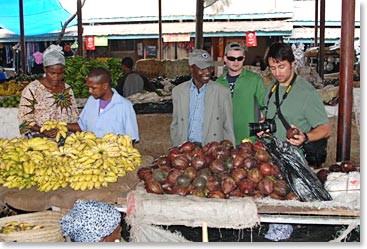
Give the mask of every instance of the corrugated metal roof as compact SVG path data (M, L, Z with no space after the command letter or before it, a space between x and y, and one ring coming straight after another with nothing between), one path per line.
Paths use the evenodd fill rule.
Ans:
M241 0L228 0L230 4L217 13L214 8L206 8L204 14L205 21L203 25L204 37L233 36L244 36L246 31L256 31L258 36L285 36L291 41L309 40L313 38L314 1L272 0L256 0L256 4L249 4L249 1ZM158 1L146 0L136 0L129 2L118 0L87 0L83 10L84 36L106 36L110 39L137 39L158 38ZM163 34L175 34L186 33L194 37L195 29L196 0L162 0L162 19L170 21L162 24ZM341 12L341 0L326 0L326 23L336 28L326 28L325 35L326 41L339 39ZM26 37L26 41L48 41L57 39L58 34L54 33L46 36ZM19 36L15 36L0 29L0 42L19 41ZM76 8L76 0L59 0L64 7L70 6L66 9L73 13ZM67 29L64 40L77 38L77 27L75 26ZM356 23L359 23L360 0L356 0ZM111 24L97 25L96 22L119 22L119 24ZM359 28L355 36L360 37ZM122 24L127 21L130 24ZM89 23L93 25L85 25Z
M245 36L246 31L256 31L257 36L284 35L290 35L293 27L291 21L232 21L230 22L204 22L203 27L204 37L223 36ZM142 24L124 24L102 25L83 25L83 36L108 36L109 39L134 39L159 38L159 28L158 23L144 23ZM195 22L185 22L181 23L162 23L162 34L180 34L189 33L193 38L195 35ZM0 42L18 41L19 37L8 33L4 30L0 30ZM46 36L30 37L25 38L28 41L32 41L43 40L48 41L57 39L58 33L54 33ZM64 38L67 39L68 37L72 39L77 37L77 27L74 26L67 29Z
M228 34L239 33L243 35L248 31L256 31L260 34L267 35L271 33L281 35L290 35L293 27L291 22L287 21L232 21L230 22L204 22L203 27L204 35L217 34L219 33L224 34ZM92 35L99 36L110 36L149 35L153 35L154 37L158 37L159 31L158 23L148 23L146 24L127 24L105 25L83 26L83 34L86 36ZM195 23L183 22L185 23L162 23L162 34L172 34L189 33L193 35L195 34ZM69 31L76 30L76 26L68 29Z
M294 27L292 33L290 36L285 36L284 39L287 42L295 42L295 41L307 43L313 42L314 38L314 28L310 28ZM329 43L334 43L340 41L341 35L341 28L325 28L325 41ZM360 38L360 28L355 28L355 32L354 37L356 38Z
M274 12L272 13L258 13L228 14L206 15L202 16L204 20L215 20L219 21L224 20L248 20L271 19L287 19L292 18L293 14L292 12ZM143 22L158 22L159 19L158 16L140 16L132 17L126 16L128 17L117 17L95 18L91 18L84 20L83 18L83 24L94 23L120 23ZM162 21L195 21L197 16L191 15L182 15L178 16L172 15L170 16L162 16Z

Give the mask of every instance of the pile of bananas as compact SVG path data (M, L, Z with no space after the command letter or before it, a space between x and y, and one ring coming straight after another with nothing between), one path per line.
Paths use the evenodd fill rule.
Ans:
M35 177L34 179L36 169L42 164L46 156L52 151L58 149L57 144L54 142L45 138L38 138L40 137L31 139L15 138L9 140L5 140L0 139L0 184L9 188L19 188L17 189L30 188L36 184Z
M44 227L40 225L34 225L26 222L10 221L8 222L7 222L2 226L0 228L0 233L4 234L8 234L14 232L18 232L25 231L42 229Z
M18 108L21 96L17 95L12 95L14 96L9 96L1 97L0 95L0 107L11 108Z
M107 134L102 138L96 138L95 134L91 132L76 132L66 138L64 146L58 147L56 142L45 138L34 138L30 139L16 138L8 140L0 139L0 184L9 188L16 188L20 189L27 188L37 185L39 191L47 192L68 186L75 190L89 190L95 188L106 187L109 183L116 182L118 178L125 176L126 172L131 171L140 166L142 162L141 155L137 149L133 147L131 137L126 135L116 135L111 133Z
M13 79L0 84L0 95L3 96L9 96L16 95L20 96L22 91L24 88L28 83L29 82L23 83L19 83L14 79Z
M46 130L46 131L54 129L57 129L58 131L55 138L56 142L60 141L60 139L61 137L66 138L68 130L67 128L67 124L68 123L55 120L48 120L47 122L46 120L40 129L40 131L41 133Z
M76 132L67 137L65 141L64 147L73 149L74 153L78 158L72 161L71 174L72 175L69 179L70 183L70 187L76 190L83 190L95 188L99 189L101 186L105 187L109 183L118 181L118 177L124 177L128 171L132 171L137 167L141 165L142 161L141 156L138 150L132 146L132 141L130 136L126 135L117 135L110 133L106 134L103 138L96 138L94 133L90 132Z

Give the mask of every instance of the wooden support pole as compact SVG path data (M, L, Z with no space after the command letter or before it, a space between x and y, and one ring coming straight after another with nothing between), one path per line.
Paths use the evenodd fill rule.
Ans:
M21 63L22 73L24 74L28 73L26 71L26 49L25 40L24 21L23 2L23 0L19 0L19 9L20 27L20 37L21 55Z
M337 145L337 161L346 161L350 160L351 130L351 126L353 91L354 58L354 38L355 6L355 0L342 0L342 16L341 39L340 71L339 96L338 122Z
M77 54L81 56L83 56L83 33L82 16L82 9L81 0L77 0L77 12L78 34L78 50Z
M319 49L318 68L319 68L318 72L321 78L324 79L324 57L325 51L325 0L320 0L320 38Z
M202 242L208 242L208 232L207 223L204 221L203 220L202 227Z

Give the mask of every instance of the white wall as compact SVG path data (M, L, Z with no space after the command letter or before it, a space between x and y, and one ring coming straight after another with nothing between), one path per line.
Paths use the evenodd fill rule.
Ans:
M1 116L0 123L0 138L7 139L13 138L16 137L20 137L19 128L17 117L18 112L18 108L0 108L0 118Z

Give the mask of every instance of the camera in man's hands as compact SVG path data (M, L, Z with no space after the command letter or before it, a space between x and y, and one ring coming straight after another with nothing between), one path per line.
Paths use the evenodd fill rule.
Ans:
M265 122L259 123L249 123L250 135L251 136L255 136L257 133L262 131L268 133L274 133L276 130L276 124L274 119L266 119Z

